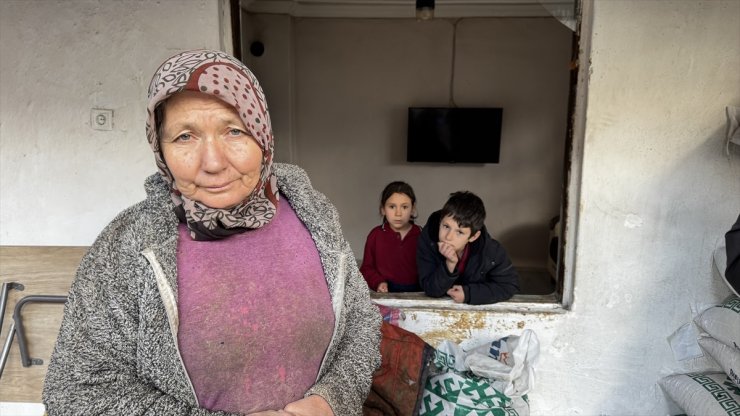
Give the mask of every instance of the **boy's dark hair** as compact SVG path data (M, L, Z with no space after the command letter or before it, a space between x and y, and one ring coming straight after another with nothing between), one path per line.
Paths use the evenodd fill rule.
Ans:
M405 182L401 181L395 181L390 183L385 187L381 193L380 206L382 208L388 199L395 193L404 194L408 196L411 200L414 206L416 202L416 198L413 190L411 186ZM414 220L417 216L412 214L411 220Z
M483 202L478 196L471 192L467 191L459 191L451 194L441 211L441 219L449 215L457 222L460 227L467 227L471 228L471 236L483 228L486 215L485 208Z

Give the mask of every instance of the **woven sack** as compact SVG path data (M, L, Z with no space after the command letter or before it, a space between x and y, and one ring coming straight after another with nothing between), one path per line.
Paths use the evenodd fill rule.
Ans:
M672 375L660 379L658 383L664 392L684 411L687 416L740 416L740 389L723 373L689 373Z

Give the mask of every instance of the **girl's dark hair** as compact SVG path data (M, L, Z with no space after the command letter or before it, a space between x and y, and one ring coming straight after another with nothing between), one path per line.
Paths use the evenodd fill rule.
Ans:
M404 194L408 196L411 200L414 206L416 202L415 194L411 186L405 182L401 181L395 181L388 184L383 190L381 194L380 207L382 208L387 200L395 193ZM411 219L413 220L417 217L413 213Z

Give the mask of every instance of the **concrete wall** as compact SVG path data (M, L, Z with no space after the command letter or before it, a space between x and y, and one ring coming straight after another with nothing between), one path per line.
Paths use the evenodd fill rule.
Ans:
M2 0L0 4L0 162L0 245L89 245L104 226L123 208L144 197L143 179L155 171L153 158L145 137L146 91L151 75L166 58L183 49L221 47L219 2L211 0L113 1L80 0L66 1L45 0L41 1ZM113 109L113 131L95 131L90 126L90 108Z
M444 338L474 343L492 336L519 332L524 328L534 329L542 344L537 370L537 385L530 397L533 415L654 415L683 413L667 401L655 382L667 374L712 368L706 359L677 362L665 338L692 317L691 308L717 302L730 293L713 270L710 259L715 243L729 229L740 211L740 152L736 148L731 156L724 155L724 106L740 104L740 3L734 0L705 2L671 1L603 1L593 2L590 71L588 90L584 140L577 144L583 160L574 270L575 287L573 309L563 314L445 312L406 308L403 325L435 343Z
M699 2L661 0L599 1L593 3L591 59L584 138L580 142L583 165L574 268L575 290L572 310L559 314L440 311L407 308L402 324L435 343L442 339L472 342L529 328L535 330L542 344L536 386L530 397L534 415L646 415L675 413L655 383L662 375L702 368L705 362L675 362L665 338L691 317L690 305L713 303L729 293L711 272L710 254L716 240L732 224L740 208L740 153L723 154L724 106L740 104L740 3L734 0ZM144 90L150 74L162 60L176 50L198 46L219 47L217 7L211 2L180 2L176 18L170 17L172 2L18 2L0 1L0 244L89 244L104 224L123 207L142 197L141 180L154 169L144 138ZM117 110L113 133L89 130L89 109L95 105ZM182 29L203 28L202 34Z

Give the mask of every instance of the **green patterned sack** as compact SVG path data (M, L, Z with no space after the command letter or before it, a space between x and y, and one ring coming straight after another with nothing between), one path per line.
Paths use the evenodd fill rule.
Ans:
M694 320L701 331L705 333L724 344L736 349L740 349L740 300L737 296L731 295L722 304L711 307L698 315Z
M534 368L539 352L539 345L536 335L530 330L525 330L521 336L510 336L497 339L466 351L450 341L443 341L436 350L431 371L432 375L426 383L419 412L420 416L432 415L449 416L529 416L529 406L527 392L534 386Z
M445 416L525 416L529 415L529 406L526 395L516 398L510 398L501 392L493 388L489 380L470 374L459 374L452 369L444 373L431 377L426 384L419 413L420 416L430 416L434 415Z
M725 373L690 373L671 375L660 379L659 384L665 393L689 416L740 416L740 388L733 383Z
M734 348L724 344L710 337L700 337L698 342L701 347L701 349L717 362L724 372L735 385L740 386L740 349Z

